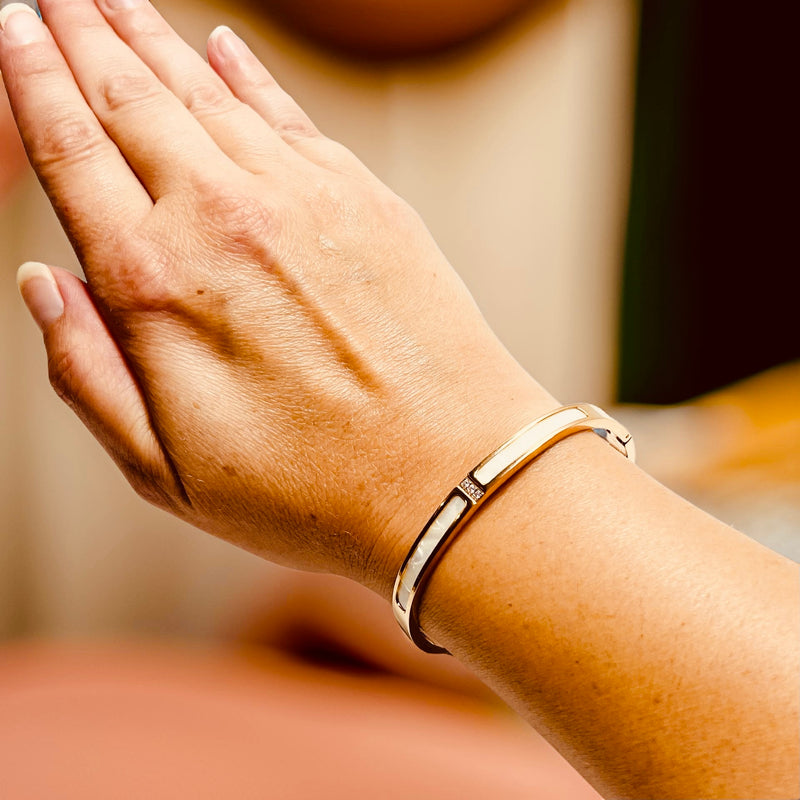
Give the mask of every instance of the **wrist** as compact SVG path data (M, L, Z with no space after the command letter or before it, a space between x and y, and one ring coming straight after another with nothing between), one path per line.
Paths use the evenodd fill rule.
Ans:
M377 532L362 576L358 580L387 599L391 599L393 587L399 569L426 522L448 493L478 461L535 418L558 407L559 403L518 367L520 373L509 377L504 383L489 381L473 384L461 400L426 414L415 414L413 426L407 420L397 426L403 441L397 452L392 482L391 507L384 517L387 521Z

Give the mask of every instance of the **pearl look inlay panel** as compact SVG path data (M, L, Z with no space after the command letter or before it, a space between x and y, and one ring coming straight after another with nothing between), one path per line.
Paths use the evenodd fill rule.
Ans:
M467 505L466 499L455 494L443 507L428 528L416 546L413 555L409 560L397 591L397 601L405 611L408 606L408 600L415 582L441 538L446 534L450 527L465 509Z

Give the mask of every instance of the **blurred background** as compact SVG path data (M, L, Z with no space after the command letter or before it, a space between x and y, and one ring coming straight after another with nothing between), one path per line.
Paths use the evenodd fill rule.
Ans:
M634 431L641 464L666 484L770 547L800 560L800 339L797 322L800 276L796 253L796 141L793 26L753 5L744 11L715 0L253 0L238 5L186 0L157 0L168 21L200 52L212 28L226 23L238 31L323 130L352 148L376 174L418 209L501 339L524 366L563 402L591 401L609 408ZM596 800L600 798L534 731L500 709L489 693L451 659L431 659L413 650L378 597L338 579L285 571L201 533L138 500L101 449L50 389L41 339L16 293L14 270L28 259L80 269L23 155L4 97L0 95L0 566L0 794L4 798L264 798L352 797L518 798Z
M376 174L420 211L445 253L470 288L491 325L519 361L563 402L616 403L637 437L643 465L678 490L766 543L797 558L800 535L800 452L797 302L800 297L790 165L798 132L790 117L789 27L756 11L735 15L725 3L682 0L426 0L256 0L239 6L166 0L157 4L176 29L200 51L211 28L224 22L237 30L326 133L350 146ZM0 638L144 634L257 639L301 578L199 533L138 500L104 454L50 390L40 338L16 293L14 271L26 259L79 268L21 152L5 106L0 104L0 419Z

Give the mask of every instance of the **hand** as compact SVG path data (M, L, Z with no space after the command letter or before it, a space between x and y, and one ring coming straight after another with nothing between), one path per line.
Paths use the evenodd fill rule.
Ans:
M31 265L21 271L21 291L44 333L53 386L85 422L142 496L206 530L282 564L349 575L388 596L395 570L424 522L463 472L523 424L556 404L503 350L415 213L376 179L349 151L323 136L231 31L217 28L208 41L208 64L182 41L149 4L140 0L42 0L46 28L33 14L7 12L0 40L0 66L28 154L80 256L87 283L64 271Z

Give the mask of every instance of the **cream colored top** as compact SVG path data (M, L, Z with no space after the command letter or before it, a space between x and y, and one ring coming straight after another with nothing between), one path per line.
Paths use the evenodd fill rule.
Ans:
M169 2L165 15L198 50L215 24L229 24L240 32L326 133L345 142L384 180L422 213L439 244L471 289L488 320L515 356L563 402L588 401L605 404L612 395L619 276L628 181L635 25L633 0L575 0L539 4L513 25L481 43L438 59L400 67L349 64L314 50L260 20L201 6ZM78 268L38 185L28 179L0 212L2 275L0 286L0 573L0 635L30 632L49 634L165 631L210 633L221 631L259 594L280 591L281 570L192 529L137 499L103 452L48 387L42 344L16 293L13 277L17 264L30 259Z

